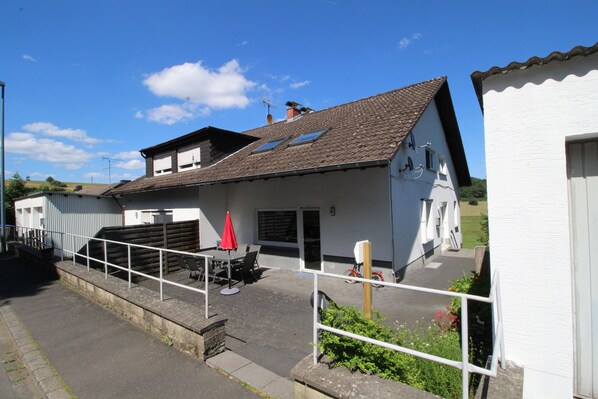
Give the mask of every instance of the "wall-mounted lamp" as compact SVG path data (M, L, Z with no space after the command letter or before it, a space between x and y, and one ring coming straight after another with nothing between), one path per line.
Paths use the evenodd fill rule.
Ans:
M432 144L430 142L426 142L425 144L419 146L419 148L424 148L431 147Z
M335 216L336 211L334 206L331 206L329 212L330 212L330 216Z

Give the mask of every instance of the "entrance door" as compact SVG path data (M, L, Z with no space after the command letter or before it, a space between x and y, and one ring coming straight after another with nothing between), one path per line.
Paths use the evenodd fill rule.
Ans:
M572 143L567 146L567 157L570 198L570 204L573 262L575 306L576 367L576 394L593 398L598 398L598 244L598 190L598 140Z
M320 227L320 213L318 209L300 209L300 223L301 227L300 246L301 265L302 269L305 269L321 271L322 261Z

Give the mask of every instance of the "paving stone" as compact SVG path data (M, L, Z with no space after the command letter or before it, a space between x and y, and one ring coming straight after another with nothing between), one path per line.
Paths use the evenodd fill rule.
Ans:
M72 399L73 396L68 393L64 390L63 389L59 389L59 390L54 391L47 394L47 399Z
M270 396L279 399L294 399L294 383L287 379L282 377L278 377L278 378L266 386L261 390Z
M52 392L58 390L64 390L64 383L60 377L56 376L48 378L39 381L39 383L42 389L46 392Z
M50 367L43 367L39 369L34 371L33 372L33 373L36 379L41 382L43 380L57 376L55 370Z
M222 353L208 359L206 363L212 367L219 368L225 372L231 374L235 371L251 363L251 361L231 351L226 351Z
M232 373L233 376L255 388L260 389L260 390L280 377L272 372L254 363L250 363L245 366L239 369Z

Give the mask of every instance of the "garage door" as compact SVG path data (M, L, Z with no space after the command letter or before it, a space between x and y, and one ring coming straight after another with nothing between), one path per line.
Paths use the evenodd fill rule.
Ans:
M582 397L598 398L598 140L570 143L567 148L567 157L570 198L574 280L575 305L576 363L576 393Z

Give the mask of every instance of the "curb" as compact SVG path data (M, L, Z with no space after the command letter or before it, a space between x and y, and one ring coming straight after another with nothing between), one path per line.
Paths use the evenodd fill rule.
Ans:
M229 350L210 358L206 360L207 365L253 388L259 393L264 394L268 397L282 399L294 399L294 383L289 380L278 375Z
M29 332L14 313L9 305L4 305L0 307L0 315L3 319L17 348L23 363L35 380L40 389L44 394L47 399L73 399L77 397L70 393L69 388L58 374Z

